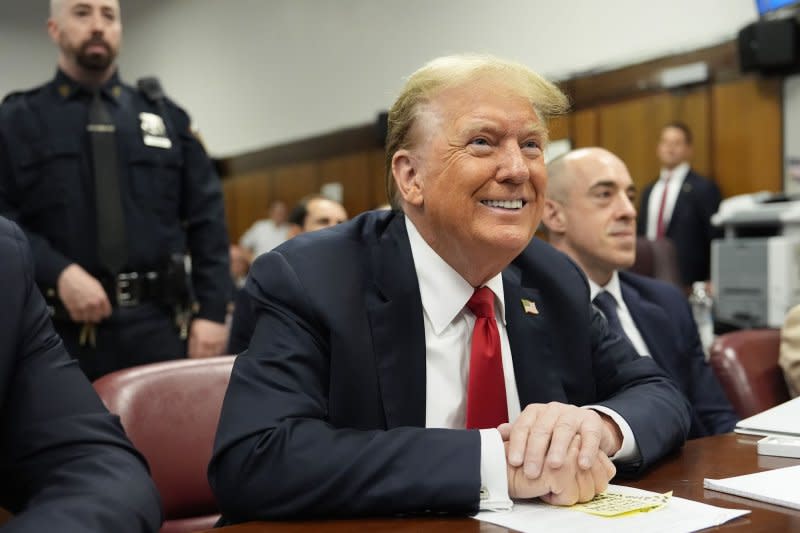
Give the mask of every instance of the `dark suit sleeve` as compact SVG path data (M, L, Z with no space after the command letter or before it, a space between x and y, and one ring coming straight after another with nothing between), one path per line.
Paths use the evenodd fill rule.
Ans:
M651 358L639 356L629 342L610 332L606 320L598 310L593 308L591 327L592 350L595 363L595 374L599 398L607 398L597 403L615 411L631 426L642 460L632 464L618 464L618 473L623 476L640 474L660 458L681 446L685 440L690 428L690 407L686 398Z
M721 200L721 193L717 183L710 179L705 179L704 183L706 187L700 207L703 219L705 223L705 229L707 237L706 242L710 243L712 239L719 238L723 236L722 228L714 227L711 223L711 217L718 211Z
M480 483L480 437L477 431L400 427L389 429L368 423L337 427L328 418L329 401L330 359L337 357L334 338L347 332L330 332L312 304L310 295L280 252L273 251L257 258L246 286L254 302L257 324L247 352L237 358L225 398L209 472L210 482L224 516L232 522L298 516L347 516L422 512L427 510L464 513L477 512ZM423 390L409 390L407 394L425 394ZM329 306L348 304L328 302Z
M0 423L0 504L17 515L2 531L94 531L133 532L157 531L161 521L160 501L144 461L127 439L117 418L108 413L74 360L70 359L60 339L53 330L42 298L33 283L31 259L24 235L0 218L0 291L3 295L5 314L0 326L0 371L4 393Z
M251 337L255 328L255 318L253 305L246 291L242 288L236 290L234 301L234 308L232 316L228 345L226 353L231 354L238 354L247 349Z
M722 387L705 358L697 328L693 320L689 304L683 299L681 312L677 313L679 322L681 344L686 347L686 352L681 356L686 358L688 366L689 389L688 394L691 405L701 427L693 428L690 438L732 432L739 419L731 405Z

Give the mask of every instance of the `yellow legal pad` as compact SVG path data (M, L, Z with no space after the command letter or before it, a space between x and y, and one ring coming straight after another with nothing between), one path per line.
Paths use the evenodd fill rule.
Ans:
M653 511L664 507L669 501L672 496L672 491L663 494L647 495L629 495L605 492L598 495L588 502L576 504L568 508L603 517L621 517L637 513Z

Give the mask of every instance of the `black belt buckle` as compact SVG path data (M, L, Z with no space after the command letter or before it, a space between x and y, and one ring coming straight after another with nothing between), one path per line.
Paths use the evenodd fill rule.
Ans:
M139 275L136 271L129 273L120 273L117 277L115 290L116 300L116 304L120 307L129 307L139 305L141 296L140 291Z

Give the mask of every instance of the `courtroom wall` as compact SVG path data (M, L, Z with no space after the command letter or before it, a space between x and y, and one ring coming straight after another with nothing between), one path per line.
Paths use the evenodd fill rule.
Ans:
M488 52L515 58L554 78L564 79L589 70L605 69L714 44L731 38L742 26L755 19L755 0L672 0L666 3L637 0L499 0L494 2L430 0L224 0L123 0L124 44L121 60L122 74L129 80L145 75L159 75L169 94L187 107L213 155L224 157L369 122L394 98L404 76L430 58L441 54L465 51ZM2 0L0 8L0 93L39 83L53 74L55 55L43 30L48 1Z

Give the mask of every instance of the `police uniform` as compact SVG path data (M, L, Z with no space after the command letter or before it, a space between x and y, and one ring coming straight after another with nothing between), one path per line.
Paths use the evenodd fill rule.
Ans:
M117 276L101 264L98 253L94 181L90 137L87 131L88 109L93 95L59 70L52 81L33 90L9 95L0 107L0 213L18 222L27 235L34 253L37 284L53 306L56 327L90 379L120 368L184 356L187 349L175 323L176 307L188 303L183 291L183 254L191 256L191 290L195 316L223 323L230 294L227 236L221 187L207 154L190 130L189 116L171 101L121 83L117 73L100 89L115 128L119 168L119 193L127 236L127 261ZM71 322L57 299L56 284L61 271L74 261L101 282L114 308L112 315L87 333L86 326Z

